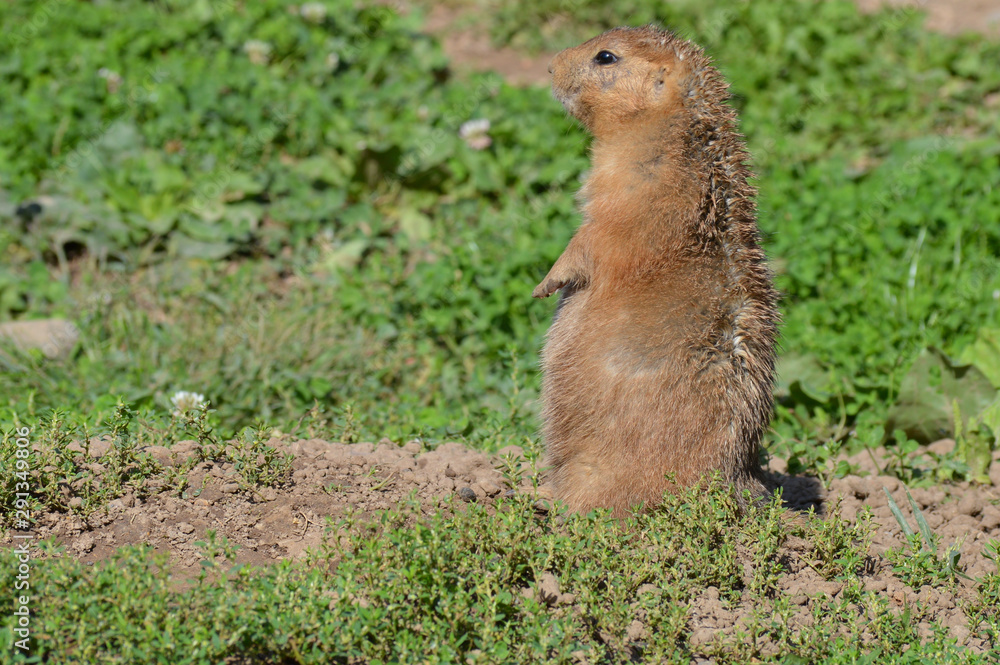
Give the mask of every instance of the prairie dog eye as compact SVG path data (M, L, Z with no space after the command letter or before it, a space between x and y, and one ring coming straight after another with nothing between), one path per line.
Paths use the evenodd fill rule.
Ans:
M618 61L618 57L612 52L605 50L600 50L594 58L594 62L600 65L609 65Z

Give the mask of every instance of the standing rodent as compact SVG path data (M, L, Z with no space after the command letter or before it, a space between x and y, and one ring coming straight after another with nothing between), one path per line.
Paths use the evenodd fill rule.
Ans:
M562 291L542 355L544 436L553 494L576 512L607 506L619 517L638 504L659 505L671 474L678 485L691 485L716 469L737 491L765 495L758 445L771 416L775 345L778 325L777 297L760 243L744 138L737 132L735 111L725 104L728 86L699 47L652 25L642 28L617 28L558 54L550 66L555 97L594 135L591 170L581 191L583 223L533 295L540 298Z

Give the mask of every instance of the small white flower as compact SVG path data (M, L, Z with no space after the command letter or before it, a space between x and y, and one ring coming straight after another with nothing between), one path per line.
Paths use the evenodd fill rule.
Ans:
M327 13L327 8L323 3L317 2L309 2L304 4L300 8L300 15L307 21L318 24L323 22L325 20Z
M492 140L488 133L491 125L489 119L473 119L462 124L459 130L459 135L472 149L479 150L483 150L491 145Z
M340 62L340 58L338 54L334 52L330 52L326 57L325 63L328 70L333 71L337 68Z
M272 50L271 44L260 40L249 40L243 44L243 50L248 56L251 62L258 65L266 65L269 61Z
M102 67L97 71L98 76L105 79L108 91L111 94L116 93L123 81L122 77L116 72L107 68Z
M197 410L203 408L206 404L205 398L202 394L185 391L177 391L171 398L171 402L176 409L171 413L175 417L179 417L190 411Z

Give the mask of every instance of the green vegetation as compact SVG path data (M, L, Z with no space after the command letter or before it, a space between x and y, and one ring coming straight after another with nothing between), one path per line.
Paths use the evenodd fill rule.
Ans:
M492 73L456 78L436 41L419 33L422 15L340 0L321 3L127 0L115 3L1 3L0 87L0 321L65 315L79 327L80 339L65 358L0 348L0 467L14 460L13 429L27 424L46 445L32 507L89 512L126 492L187 491L184 467L165 469L141 449L195 438L203 455L234 464L245 489L282 483L290 464L267 445L262 422L287 434L343 440L460 440L488 450L537 440L537 353L555 303L531 301L530 291L561 252L577 224L573 195L588 164L585 136L543 88L514 88ZM493 39L523 49L571 45L612 24L657 21L704 44L730 81L758 174L760 221L783 295L783 347L770 452L788 458L790 471L828 478L848 472L838 453L887 442L899 460L884 470L908 481L980 480L1000 434L1000 77L1000 42L928 33L910 9L863 16L847 0L625 2L495 0L488 11ZM724 603L759 605L758 620L707 649L718 661L854 662L869 656L901 662L976 662L940 632L918 637L911 616L894 614L858 583L870 539L866 518L854 526L835 518L795 532L811 544L807 565L847 589L835 600L816 601L808 629L789 628L789 600L775 587L789 562L779 554L789 534L773 506L737 518L724 491L702 501L677 501L624 527L601 517L538 516L518 497L493 516L473 505L416 523L406 512L388 514L375 533L355 525L315 561L262 570L210 568L194 588L176 589L148 551L125 551L107 565L87 567L57 555L34 568L41 588L36 662L77 656L82 662L218 662L227 654L268 662L385 662L439 651L443 662L685 660L693 647L683 630L691 598L713 585ZM916 541L897 561L914 582L950 583L954 566ZM999 643L1000 568L980 584L969 617ZM115 453L99 471L81 465L66 445L108 434ZM580 612L546 608L538 595L521 595L550 573ZM948 434L960 443L929 470L914 465L906 453ZM173 418L171 397L181 389L205 394L212 408ZM461 134L464 122L488 119L488 146ZM626 636L639 611L660 628L654 636ZM209 542L205 560L233 558L229 545ZM12 505L13 480L0 479L4 512ZM11 588L11 567L2 566L0 586ZM844 638L868 630L869 643Z
M794 559L776 555L788 533L776 504L739 519L734 497L717 484L671 497L660 511L620 523L598 513L582 516L537 513L526 495L504 503L496 514L476 505L446 506L428 521L412 521L420 506L405 506L385 514L376 526L349 519L334 526L332 538L306 563L286 563L260 571L232 564L234 546L211 535L203 544L204 570L188 588L180 589L168 578L166 562L143 549L124 550L106 564L86 568L67 556L48 559L34 571L47 593L39 599L37 656L106 663L133 662L212 663L228 659L273 663L410 662L433 656L435 662L612 662L689 663L694 649L722 663L745 663L761 657L777 662L856 663L872 651L868 640L878 642L879 663L985 662L947 643L944 629L935 627L936 638L923 644L914 627L920 608L890 612L884 599L862 590L856 570L841 575L849 590L834 599L817 597L806 608L790 607L788 597L777 593L765 571L781 575ZM732 631L720 631L707 643L694 643L686 625L693 611L728 612L738 606L753 606L752 617ZM862 555L863 539L847 544L842 555ZM984 594L976 611L996 613ZM13 572L0 567L0 583L12 584Z
M917 588L929 584L953 582L957 576L968 577L959 571L959 544L954 544L948 547L943 557L937 555L939 538L931 529L921 510L906 489L907 498L917 524L919 533L915 532L906 520L899 507L886 488L882 488L888 499L889 506L902 531L909 541L910 546L908 551L889 551L888 558L893 562L895 571L910 587Z
M234 479L243 490L252 491L280 485L289 479L292 455L280 453L268 443L270 431L262 426L245 428L231 441L221 441L210 423L211 412L205 405L181 416L168 417L149 411L135 413L125 404L119 403L106 423L107 435L102 438L91 438L92 430L85 424L72 424L63 411L55 411L39 422L30 442L37 447L30 462L34 475L34 490L25 507L33 513L48 510L59 512L70 511L84 515L106 508L109 501L130 492L140 500L162 491L169 491L180 497L196 496L199 488L190 487L188 474L203 461L233 465ZM0 527L9 528L12 524L19 477L11 473L0 477L0 505L7 507L0 516ZM178 457L174 451L172 460L156 460L148 451L149 446L158 446L168 452L181 441L194 443L194 454ZM0 443L0 457L13 468L17 449L15 436L5 436ZM309 425L314 425L314 418L306 418Z
M994 540L988 544L985 552L986 556L996 564L996 572L991 572L980 581L981 585L979 591L978 598L969 606L967 613L973 623L984 627L995 645L1000 639L1000 541Z

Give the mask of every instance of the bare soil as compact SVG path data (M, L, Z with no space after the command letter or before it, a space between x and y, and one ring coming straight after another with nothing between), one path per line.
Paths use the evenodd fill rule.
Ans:
M428 515L442 500L453 496L494 506L508 491L498 458L451 442L428 451L419 440L399 446L391 442L345 444L316 440L285 441L273 438L268 444L294 455L292 476L282 487L256 489L241 488L231 464L202 461L189 475L190 485L180 496L173 490L154 493L143 500L130 495L111 501L106 510L86 516L55 511L37 515L36 536L54 538L66 547L67 554L87 563L104 561L121 546L147 544L170 557L173 574L181 583L197 574L203 551L196 545L211 529L239 546L236 562L259 566L304 557L311 548L317 548L332 525L349 511L364 520L414 497ZM839 502L839 514L853 523L862 507L869 506L877 522L865 588L883 594L899 612L916 601L930 610L919 626L930 634L932 620L941 622L960 643L980 652L990 647L971 632L962 605L975 596L974 582L962 580L954 591L930 587L910 588L894 575L885 550L906 544L898 523L893 517L883 488L887 488L910 522L915 525L903 485L897 478L880 474L887 458L882 449L848 458L859 474L833 480L827 489L815 478L787 476L783 459L770 460L770 478L783 489L786 505L801 512L814 506L820 515L801 519L819 519ZM963 569L973 579L996 568L982 553L989 539L1000 539L1000 451L992 468L993 486L947 484L910 490L931 527L942 537L941 548L959 542ZM816 598L834 598L841 592L842 583L826 581L806 563L810 543L792 536L787 546L788 573L781 582L782 591L792 598L797 619L808 625ZM720 600L718 589L708 588L696 604L691 626L693 645L736 631L753 607L732 606ZM185 440L172 448L150 447L146 451L165 466L178 465L197 453L197 443ZM954 444L946 439L915 454L914 467L933 468L927 453L945 454ZM111 444L96 438L90 446L91 463L98 463ZM558 594L558 580L549 574L534 592ZM642 616L637 614L636 631L643 630ZM513 445L502 453L521 455ZM530 491L526 479L518 491ZM0 546L11 546L9 537Z

